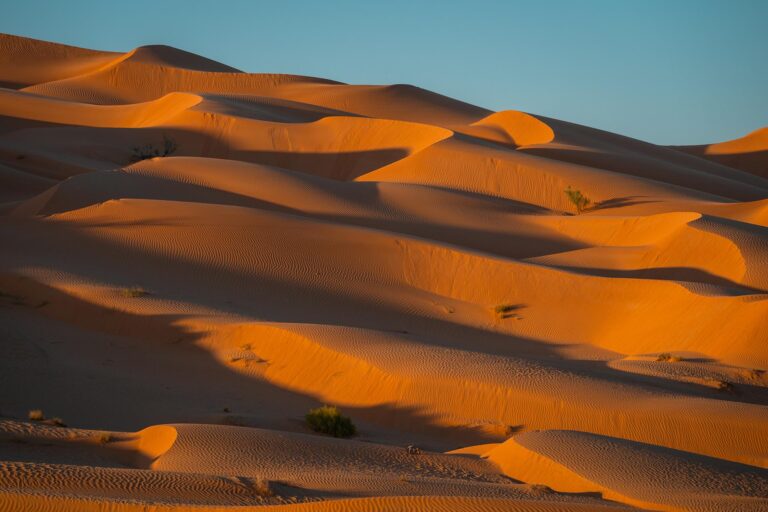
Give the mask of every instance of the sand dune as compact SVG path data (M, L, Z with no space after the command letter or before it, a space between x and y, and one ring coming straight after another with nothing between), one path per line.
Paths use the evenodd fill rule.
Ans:
M764 131L704 149L662 147L587 127L513 110L496 113L412 86L350 85L309 77L247 73L175 48L148 45L126 53L98 52L12 36L0 36L0 259L0 510L224 510L236 506L284 510L460 510L569 511L637 508L653 510L768 510L768 183L760 165ZM334 404L357 425L357 437L339 440L310 431L303 416L322 403ZM564 191L579 190L592 201L579 213ZM28 411L41 408L43 420L28 421Z
M768 178L768 126L754 131L740 138L728 141L706 145L678 146L672 148L701 157L709 160L751 173L763 178Z
M539 479L557 490L575 492L601 492L604 497L637 506L665 510L765 510L764 498L768 493L768 472L756 468L662 448L578 432L560 431L543 431L522 434L488 451L485 455L487 459L497 462L504 472L514 478Z

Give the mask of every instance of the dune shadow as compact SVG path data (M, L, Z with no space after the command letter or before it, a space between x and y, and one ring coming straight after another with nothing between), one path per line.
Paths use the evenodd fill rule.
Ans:
M503 440L506 430L500 424L495 432L492 425L445 425L436 414L429 413L418 407L391 403L386 403L367 407L343 406L344 412L354 418L380 426L393 428L393 434L389 435L378 428L374 441L404 446L411 444L425 450L442 452L471 445L499 442ZM357 439L366 441L367 437L364 430Z
M592 211L632 206L640 204L656 203L661 202L657 200L641 199L648 196L626 196L624 197L614 198L602 201L587 209L584 211Z
M6 307L38 319L42 313L58 324L63 323L76 329L77 336L66 336L66 328L59 330L59 340L47 347L41 340L44 357L40 368L11 371L3 370L5 384L0 391L1 402L9 403L7 393L13 393L17 403L19 390L25 390L26 411L37 407L63 417L69 427L125 431L135 431L155 424L178 423L227 424L305 433L311 433L303 423L304 413L326 401L312 395L287 389L263 379L242 373L213 358L212 353L198 345L204 334L190 331L181 325L184 315L143 315L112 309L89 302L28 278L2 273L0 277L0 289L13 291L4 294L19 298ZM367 407L343 407L352 417L375 426L372 441L401 445L400 438L430 439L429 447L440 450L487 442L498 441L498 437L477 428L441 424L436 417L413 406L387 404ZM68 369L71 362L58 360L56 353L88 354L78 366L97 360L88 372L82 373ZM142 462L129 453L123 453L120 460L131 467L141 467ZM8 341L0 341L0 352ZM85 465L94 465L87 456ZM135 279L125 278L126 285ZM36 385L28 383L34 377ZM393 432L391 436L378 433Z
M738 170L746 172L768 180L768 150L763 150L738 153L707 153L708 146L668 146L672 149L722 165Z
M30 85L25 83L4 80L0 80L0 88L4 88L8 89L17 90L21 89Z
M291 123L301 123L314 122L327 117L364 117L354 113L292 100L271 97L267 98L236 95L205 94L206 99L211 99L218 102L216 112L231 116L270 122Z
M690 397L706 398L713 400L760 405L768 405L768 387L739 383L727 383L726 389L720 389L693 382L684 381L658 375L651 375L626 371L610 367L607 361L597 360L572 360L567 364L570 369L580 374L598 376L606 381L627 383ZM694 363L696 359L685 359ZM702 361L713 362L710 358Z
M594 151L572 150L554 147L522 147L520 151L541 157L605 170L673 185L704 194L743 201L762 199L762 192L737 176L722 176L709 169L712 164L702 166L702 168L692 167L689 162L670 162L639 153L631 153L625 154L619 151ZM716 166L727 172L727 168ZM748 179L753 177L745 175Z
M339 181L350 181L362 175L400 160L408 156L410 151L402 148L389 148L372 150L344 152L312 153L308 152L264 151L249 151L237 152L236 156L238 160L269 165L307 173L318 176Z
M51 175L49 169L53 166L67 170L63 178L84 172L116 169L133 163L133 149L156 143L166 135L176 143L176 149L172 156L184 156L226 159L275 166L340 181L347 181L407 157L411 153L408 149L399 147L383 148L355 151L321 152L242 150L231 147L228 141L200 131L174 127L152 127L130 128L95 127L18 119L19 126L14 129L40 129L40 140L56 141L70 137L88 141L90 154L88 159L83 159L76 154L63 151L59 144L49 148L39 146L23 148L29 157L25 163L25 169L47 176ZM0 154L0 161L9 160Z
M545 265L578 274L600 277L673 281L695 292L701 291L691 287L697 285L709 285L719 288L717 291L722 294L732 296L763 294L768 293L768 291L742 284L697 268L689 267L658 267L628 270L620 269L576 267L564 265Z

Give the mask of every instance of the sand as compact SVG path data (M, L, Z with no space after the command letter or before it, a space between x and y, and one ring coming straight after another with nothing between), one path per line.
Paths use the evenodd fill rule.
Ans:
M485 511L768 510L768 189L766 128L734 141L702 146L664 147L516 110L493 112L412 86L349 85L312 77L247 73L178 49L155 45L122 53L100 52L2 34L0 50L0 510L273 510L278 511L480 510ZM310 431L303 415L321 404L333 404L353 420L359 433L348 440ZM566 196L569 186L592 200L581 213ZM44 420L30 420L31 410L40 410Z

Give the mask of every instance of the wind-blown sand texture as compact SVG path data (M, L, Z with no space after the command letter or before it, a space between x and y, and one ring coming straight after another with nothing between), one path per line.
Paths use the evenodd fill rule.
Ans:
M768 511L768 169L766 128L736 141L699 147L664 148L595 129L517 111L492 112L409 85L359 86L300 76L249 74L174 48L150 45L124 54L93 51L3 34L0 47L0 510L227 511L236 506L288 512L442 510L518 511L523 512L647 510ZM303 414L324 403L337 405L358 427L356 438L336 439L309 431ZM563 191L579 190L593 201L580 215ZM136 160L136 153L167 150L170 155ZM29 410L62 420L27 421Z

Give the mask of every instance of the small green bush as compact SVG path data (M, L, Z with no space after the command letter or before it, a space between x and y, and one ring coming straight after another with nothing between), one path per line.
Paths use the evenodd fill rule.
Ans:
M591 200L587 197L579 190L571 188L569 185L564 192L567 196L570 201L574 204L577 210L577 213L581 213L591 204Z
M324 406L310 410L305 417L307 425L314 431L331 435L335 437L346 438L355 435L357 431L350 418L342 415L335 406L324 405Z

